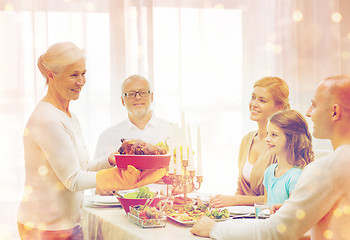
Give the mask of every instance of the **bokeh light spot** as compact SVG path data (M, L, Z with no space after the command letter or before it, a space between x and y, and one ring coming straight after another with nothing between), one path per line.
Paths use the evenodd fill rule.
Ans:
M6 5L5 3L4 9L5 11L10 12L14 11L14 8L12 4L7 3Z
M28 201L30 198L31 192L32 194L33 189L30 185L26 185L25 184L24 189L22 200L24 202Z
M298 22L302 21L303 17L303 15L301 11L297 10L295 10L292 15L292 17L293 21Z
M24 194L31 194L33 190L32 186L28 185L25 185L24 190Z
M336 217L341 217L343 213L341 209L340 208L336 208L333 212L333 215Z
M273 49L273 51L276 55L277 54L281 53L282 49L283 48L279 45L275 45Z
M343 207L343 210L344 214L345 214L349 215L350 213L350 206L348 205L347 205Z
M331 239L333 236L333 232L330 230L325 230L323 235L325 235L323 236L327 239Z
M39 167L38 170L39 175L44 176L48 174L48 168L45 166L43 165Z
M339 23L342 19L342 15L338 12L334 12L331 17L332 21L336 23Z
M346 51L343 51L341 54L342 59L345 60L349 60L350 58L350 52Z
M55 187L55 188L57 191L61 191L64 190L65 187L64 186L61 182L56 182Z
M30 132L31 131L27 128L25 128L23 134L23 136L28 136Z
M306 215L304 210L300 209L296 211L296 217L300 220L305 218L305 214Z
M285 224L281 223L277 226L277 231L281 233L282 233L286 232L287 228Z

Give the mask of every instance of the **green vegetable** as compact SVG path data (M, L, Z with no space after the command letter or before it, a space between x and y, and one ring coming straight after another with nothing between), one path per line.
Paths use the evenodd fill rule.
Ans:
M146 186L138 188L138 191L128 193L124 195L124 198L133 199L148 198L152 198L155 193L149 190L150 189Z
M189 212L194 210L194 207L190 205L186 205L184 208L184 211Z
M229 214L230 216L228 209L224 208L226 209L224 209L220 212L223 214L224 218L229 218Z
M215 218L216 219L222 219L227 218L229 217L229 213L227 209L225 208L226 209L221 210L223 211L215 209L211 211L212 212L206 214L206 216L211 217L211 216Z
M203 204L204 205L199 205L197 206L197 210L200 210L202 212L206 212L208 208L207 206Z

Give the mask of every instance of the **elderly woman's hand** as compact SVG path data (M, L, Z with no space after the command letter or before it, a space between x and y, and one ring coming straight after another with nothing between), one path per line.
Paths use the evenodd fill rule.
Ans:
M204 216L196 222L190 230L191 233L202 237L209 237L210 232L216 223L214 220L209 218L205 216Z
M117 154L119 152L117 151L115 152L110 154L109 158L108 156L108 161L110 165L114 167L115 165L116 167L116 162L114 154Z

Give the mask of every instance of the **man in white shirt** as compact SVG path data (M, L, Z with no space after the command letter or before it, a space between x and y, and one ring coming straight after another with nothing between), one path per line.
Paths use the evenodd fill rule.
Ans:
M196 235L218 239L257 239L261 240L270 239L299 239L311 228L311 239L334 239L341 240L350 239L350 183L349 179L350 157L350 75L342 75L327 78L319 84L313 97L311 105L306 115L311 118L314 125L313 130L313 136L322 139L330 139L333 146L334 152L311 163L304 169L291 196L276 213L266 220L240 221L229 221L217 223L209 218L202 218L192 227L191 232Z
M144 77L137 75L132 75L123 82L121 89L121 99L123 106L125 106L128 112L128 118L121 122L107 129L100 135L95 152L94 160L111 152L117 151L120 147L122 138L129 139L139 139L152 144L156 144L160 142L164 142L170 135L170 122L155 117L151 109L151 104L153 101L153 94L149 82Z

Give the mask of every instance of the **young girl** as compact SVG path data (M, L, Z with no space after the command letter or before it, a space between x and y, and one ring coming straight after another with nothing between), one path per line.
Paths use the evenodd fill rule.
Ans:
M281 204L288 198L293 190L304 167L313 160L312 139L308 129L307 123L301 114L294 110L286 110L275 113L271 116L267 128L267 138L266 136L267 149L270 154L275 154L277 158L277 163L272 164L266 169L263 182L268 204Z

